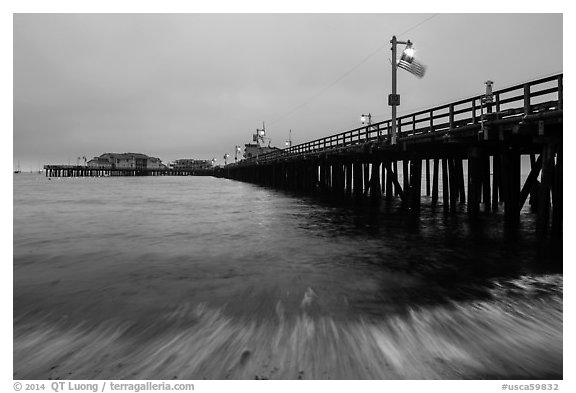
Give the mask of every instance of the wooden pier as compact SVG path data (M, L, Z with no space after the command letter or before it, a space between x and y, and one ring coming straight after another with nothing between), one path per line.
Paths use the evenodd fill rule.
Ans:
M212 172L216 176L283 189L327 193L336 197L376 201L400 198L403 207L415 212L421 208L423 190L433 206L438 205L445 212L454 211L459 204L464 204L471 219L503 208L505 225L512 228L518 226L521 210L531 193L537 216L537 231L543 236L550 232L561 240L562 224L563 75L559 74L493 92L491 101L482 95L402 116L397 119L397 144L391 145L391 120L376 123L230 164ZM530 172L525 182L521 184L521 159L523 155L530 158ZM403 169L400 177L398 167Z
M44 165L45 175L48 177L97 177L120 176L182 176L205 175L209 174L205 170L191 169L174 169L170 168L160 169L140 168L136 169L130 168L96 167L73 165Z

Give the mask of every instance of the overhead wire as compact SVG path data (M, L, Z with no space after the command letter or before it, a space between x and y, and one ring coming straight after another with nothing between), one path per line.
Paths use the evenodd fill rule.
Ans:
M306 101L284 114L271 121L270 124L274 124L281 120L286 118L299 110L304 107L330 89L369 60L383 49L387 47L389 43L385 43L369 54L365 57L358 63L332 82L307 99ZM437 13L430 16L405 30L398 34L400 35L405 34L415 29L438 15L440 15Z

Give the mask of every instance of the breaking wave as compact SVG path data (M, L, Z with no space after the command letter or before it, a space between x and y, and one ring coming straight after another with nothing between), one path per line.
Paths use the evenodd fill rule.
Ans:
M25 379L373 379L562 379L562 275L527 277L494 284L490 300L459 302L413 308L401 315L391 315L380 320L354 319L336 319L330 316L314 315L309 311L318 296L311 287L303 293L298 312L287 313L281 301L276 302L274 319L264 320L228 316L223 308L201 304L183 304L150 321L122 321L112 319L93 326L86 323L50 322L49 316L19 317L14 324L14 378Z

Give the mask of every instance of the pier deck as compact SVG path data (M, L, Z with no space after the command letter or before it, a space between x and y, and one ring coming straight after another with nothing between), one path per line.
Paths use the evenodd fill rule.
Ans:
M503 202L506 227L518 226L520 212L530 193L536 196L539 232L544 235L548 232L550 221L553 235L561 238L562 219L563 75L560 74L495 91L491 102L481 95L402 116L397 119L397 144L391 144L391 119L304 143L282 150L268 153L214 170L214 175L279 188L310 192L326 192L338 197L370 198L374 200L400 198L407 209L419 211L423 187L434 205L438 204L439 188L442 189L442 206L445 211L455 210L457 204L465 204L470 217L475 218L482 212L497 211ZM530 173L524 184L521 184L521 155L530 156ZM399 178L398 165L402 165L402 179Z

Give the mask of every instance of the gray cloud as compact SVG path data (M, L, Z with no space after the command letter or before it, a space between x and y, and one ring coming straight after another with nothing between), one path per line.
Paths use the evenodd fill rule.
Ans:
M379 121L390 117L386 97L390 91L389 38L416 25L429 16L414 14L58 14L15 14L14 22L14 159L32 165L63 162L81 155L92 156L107 151L138 151L168 160L187 157L202 158L220 157L227 152L232 153L235 145L249 142L253 131L265 120L273 145L282 146L291 128L295 142L302 142L357 126L359 113L371 111ZM486 79L494 80L497 88L562 71L562 14L441 14L398 38L412 40L421 60L428 65L428 74L421 81L406 73L398 74L403 112L440 104L481 92ZM378 47L384 47L328 90L320 92L362 61Z

